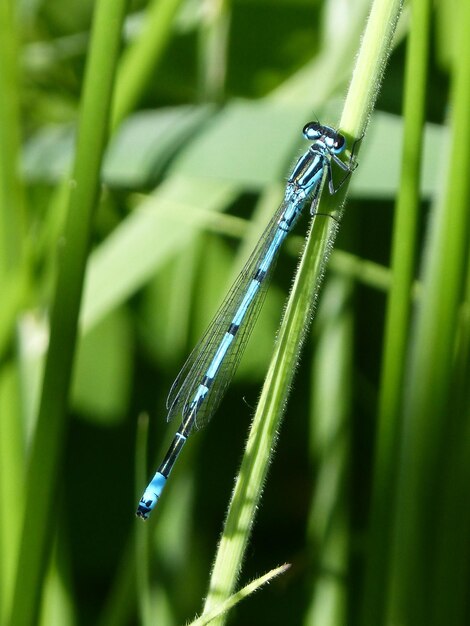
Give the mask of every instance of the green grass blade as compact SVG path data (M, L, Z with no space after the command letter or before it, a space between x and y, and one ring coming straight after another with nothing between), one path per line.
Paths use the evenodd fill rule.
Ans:
M139 613L142 626L146 626L151 624L151 604L149 554L150 553L149 526L141 524L135 528L135 551L136 577ZM141 486L145 481L147 473L145 460L146 456L145 452L147 447L149 418L147 414L139 415L137 427L136 454L136 469L135 473L136 479L136 494L140 492ZM136 502L139 497L136 495Z
M111 125L114 130L133 109L146 89L169 40L172 30L172 23L177 10L181 4L181 0L154 0L148 4L144 21L143 31L132 45L124 53L118 72L114 99Z
M126 4L126 0L101 0L96 7L91 45L86 75L75 166L68 217L64 236L66 244L62 252L51 315L49 348L46 363L37 427L32 446L24 494L26 506L11 618L11 624L32 625L36 623L43 576L50 551L57 482L66 423L66 410L75 344L82 287L93 215L97 198L102 157L109 124L110 100Z
M228 60L228 39L231 13L229 0L207 0L201 16L201 24L199 34L199 68L200 100L210 102L222 102L224 94Z
M17 554L19 535L17 513L12 505L21 489L23 474L23 432L22 428L17 363L9 357L14 351L14 332L17 308L25 301L29 286L23 263L23 238L25 230L25 205L23 184L19 174L21 130L20 115L20 86L18 62L19 39L17 13L17 4L11 0L4 0L0 5L0 291L2 298L0 317L0 500L0 562L0 623L4 619L10 605Z
M19 176L21 131L20 126L20 105L18 67L17 68L18 53L16 3L10 0L5 0L0 7L0 90L0 279L2 284L7 273L17 266L21 260L22 244L22 238L25 230L24 195L22 184Z
M250 433L229 509L222 538L217 553L204 610L206 613L230 595L236 583L256 510L258 505L280 423L305 335L328 257L336 235L337 225L333 220L318 216L314 221L289 299L277 342ZM366 28L353 77L343 112L340 128L353 136L360 136L373 107L388 55L391 41L401 6L399 1L379 0L374 3ZM320 212L330 212L341 209L346 189L332 197L323 198ZM225 618L220 618L216 624L222 624Z
M284 573L290 566L289 564L285 564L268 572L245 586L240 590L218 605L213 608L210 612L204 614L199 618L193 621L189 626L205 626L212 622L223 614L227 612L242 600L244 599L278 576Z
M350 544L349 516L347 492L351 439L350 410L353 386L353 347L352 280L342 277L330 277L323 292L314 328L316 338L311 380L310 443L311 466L316 468L315 488L309 515L308 533L311 583L312 591L304 622L305 626L320 624L324 626L335 626L346 623L347 601L347 578Z
M234 588L269 465L273 448L286 400L292 381L306 327L312 311L314 300L325 265L327 254L325 243L336 229L336 222L321 217L316 219L289 300L273 356L252 426L236 483L212 575L209 592L204 611L209 611L229 596Z
M458 51L455 60L452 94L451 144L446 168L442 197L436 202L424 258L422 297L415 321L410 365L407 371L403 418L406 429L402 443L395 525L388 618L389 623L437 624L432 591L436 552L433 547L442 541L439 525L442 501L446 501L443 473L450 460L444 444L452 424L468 417L451 413L451 393L459 310L462 298L468 251L470 180L468 174L470 167L470 84L468 77L470 62L470 4L463 2L460 7L456 36ZM455 601L453 588L439 589L439 594L448 598L449 608Z
M421 158L424 127L429 38L430 0L415 0L412 4L412 25L407 52L404 109L404 138L401 183L397 202L392 253L392 278L385 333L385 343L379 401L379 421L375 456L374 481L368 552L367 576L364 596L363 623L381 624L385 604L391 534L391 520L390 511L393 506L398 458L398 445L400 429L400 413L404 380L404 374L411 307L411 294L414 271L417 223L419 206Z
M323 41L321 52L277 88L272 95L277 100L285 102L300 103L305 102L305 114L311 116L317 107L321 106L340 91L348 81L354 65L354 60L357 49L357 43L364 28L364 23L370 9L370 0L357 0L354 4L348 6L333 2L325 3Z
M11 503L16 501L18 493L21 493L24 476L24 451L20 401L19 380L16 363L4 364L0 370L0 457L1 461L0 482L1 509L2 513L0 529L0 582L0 624L4 624L10 607L20 534L16 515L10 513L12 507Z
M470 525L470 507L467 503L468 486L470 482L470 407L468 389L468 383L470 372L470 320L468 303L470 302L470 258L467 263L466 289L465 300L460 312L457 334L458 341L452 379L451 414L457 417L449 423L445 440L446 444L442 457L442 498L440 499L436 517L439 530L439 540L436 544L435 566L433 568L433 612L434 624L438 625L444 623L455 626L466 623L468 586L468 553L461 547L467 544Z
M389 54L391 50L393 37L400 13L402 4L402 0L374 0L364 34L353 74L340 124L340 128L354 137L360 137L371 115L379 91Z

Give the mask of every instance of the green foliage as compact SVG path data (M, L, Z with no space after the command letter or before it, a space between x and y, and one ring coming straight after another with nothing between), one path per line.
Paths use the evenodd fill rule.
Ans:
M470 155L470 3L413 0L406 6L390 45L401 3L392 0L358 1L325 0L206 2L168 0L91 2L6 0L0 7L0 422L0 626L162 624L291 624L331 626L459 626L468 622L469 468L469 316L468 223ZM175 430L164 422L165 397L172 382L280 202L289 168L305 145L300 133L304 123L317 117L355 139L367 126L341 223L317 216L296 274L296 263L309 225L306 215L282 252L264 307L234 382L211 425L191 438L149 523L133 520L136 501ZM321 212L342 212L345 194L322 198ZM225 525L224 518L235 474L235 486ZM271 586L250 594L274 576Z

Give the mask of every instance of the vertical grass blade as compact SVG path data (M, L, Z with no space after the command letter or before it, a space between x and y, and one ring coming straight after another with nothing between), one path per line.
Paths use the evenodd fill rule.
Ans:
M303 624L307 626L319 624L323 626L335 626L346 623L348 598L346 585L350 548L347 488L351 439L350 410L352 392L353 336L353 320L351 299L353 283L348 277L335 276L329 279L323 293L314 328L318 333L313 360L312 377L312 407L310 415L310 453L312 464L318 467L315 483L315 490L309 516L308 534L312 593Z
M381 84L386 65L392 46L392 40L401 11L402 0L374 0L371 9L357 59L340 123L340 128L354 137L360 137L372 113Z
M19 539L19 530L16 517L10 513L11 503L15 501L22 488L24 475L23 469L24 457L23 433L21 421L21 413L19 383L16 363L4 364L0 370L0 458L1 462L0 481L0 507L1 513L0 536L0 624L4 625L11 602L16 564Z
M151 605L149 555L150 554L149 525L137 524L135 530L135 573L137 586L139 615L142 626L146 626L151 624ZM141 489L141 485L144 484L147 474L145 461L146 457L145 451L147 446L149 418L147 414L143 414L138 417L136 448L136 465L135 469L136 483L136 500Z
M430 0L413 0L411 6L412 16L405 71L404 120L404 137L401 182L397 201L392 252L392 282L388 304L379 403L379 417L375 455L374 479L363 614L362 623L381 624L383 616L386 594L389 553L391 541L391 515L395 492L401 408L411 303L411 291L414 272L416 237L419 203L421 156L425 114L427 66L428 61L430 8Z
M395 523L390 592L387 617L388 623L419 624L434 624L436 618L433 610L432 581L436 555L435 547L442 539L438 523L445 490L442 472L449 462L444 443L453 422L463 418L452 413L451 398L453 363L455 357L456 333L468 253L470 181L468 174L470 167L470 86L469 76L470 58L470 3L459 2L460 10L456 21L458 53L455 58L452 92L451 144L442 197L435 206L424 262L422 293L415 322L410 366L407 372L404 405L404 421ZM447 596L449 605L453 603L453 590L447 588L438 592Z
M199 67L200 97L202 101L221 102L224 96L225 80L227 70L228 42L230 22L230 0L203 0L204 10L202 14L199 47Z
M467 621L468 611L468 552L463 547L468 545L470 524L470 507L468 503L468 486L470 482L470 400L468 392L468 381L470 377L470 317L469 313L470 293L470 257L467 261L466 291L465 300L460 312L457 332L458 340L452 379L452 395L450 415L445 441L440 485L442 496L439 500L437 515L437 523L439 530L439 539L436 543L432 582L432 608L433 624L437 626L444 623L450 626L459 626Z
M152 0L147 7L144 19L143 31L125 52L121 61L117 78L115 95L114 99L111 125L114 130L126 116L133 110L150 82L172 32L172 25L174 17L181 3L181 0Z
M12 348L17 311L27 292L27 279L23 260L23 239L25 228L24 203L24 191L19 172L21 130L20 125L20 104L18 66L18 45L17 4L12 0L4 0L0 5L0 290L2 300L0 310L0 531L0 623L4 620L10 605L17 554L19 536L18 523L15 515L11 513L12 500L19 491L22 483L23 447L17 364L9 353Z
M272 359L252 426L233 494L211 577L209 591L204 608L204 613L209 612L215 605L229 597L234 589L272 455L273 448L299 358L301 346L312 315L313 309L327 260L335 239L337 226L333 220L317 217L310 233L291 292ZM343 112L340 128L351 136L360 136L373 108L389 52L392 37L401 7L401 2L394 0L376 0L372 7ZM342 191L334 196L323 197L320 211L324 213L340 210L345 197L346 185ZM214 621L218 624L224 624L225 616Z
M16 3L10 0L4 0L0 6L0 63L1 67L0 76L0 283L3 284L7 273L18 266L21 259L22 243L25 228L24 199L22 184L19 177L20 123L20 105L17 62L18 58L18 48L16 18Z
M93 214L97 198L102 157L109 124L110 102L126 4L126 0L101 0L96 4L91 45L87 65L76 157L68 215L51 313L49 349L47 356L37 426L32 446L24 493L17 496L26 503L11 619L11 625L31 626L36 623L43 576L50 552L57 486L66 422L66 410L77 329L77 323ZM14 512L15 501L10 505Z
M20 175L20 150L21 134L18 53L18 32L16 12L16 4L10 0L6 0L0 4L0 180L0 291L2 295L2 303L0 315L0 356L4 358L4 351L12 336L12 331L18 306L25 296L27 279L23 260L23 246L25 230L25 202L23 184Z

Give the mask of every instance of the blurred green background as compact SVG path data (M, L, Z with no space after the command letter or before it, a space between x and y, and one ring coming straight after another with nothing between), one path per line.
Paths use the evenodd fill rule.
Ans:
M129 2L117 67L110 136L105 155L80 315L80 330L52 524L53 550L44 570L39 623L50 625L184 624L200 612L234 480L308 224L304 217L280 257L266 302L233 384L211 425L190 439L151 521L143 531L134 515L137 500L175 432L165 421L165 396L277 204L290 168L305 145L300 129L311 119L337 125L371 2L363 0L233 0ZM468 588L468 447L467 336L468 326L466 221L452 224L465 241L457 273L456 300L448 319L454 333L445 376L432 383L433 391L442 384L431 438L426 435L427 419L412 427L407 423L407 397L400 398L391 462L400 495L400 461L414 435L426 448L422 469L426 499L413 523L424 535L410 567L399 551L380 560L381 576L409 580L410 607L400 594L402 622L393 622L386 608L398 595L371 585L370 550L391 543L395 519L411 514L406 494L389 500L390 531L371 533L386 313L394 208L402 168L404 71L407 39L412 22L407 4L398 26L385 77L351 183L347 207L296 378L242 570L240 585L286 561L293 565L288 572L231 611L229 624L379 625L384 624L466 624L470 618L464 589ZM5 0L1 13L2 128L1 233L3 250L17 240L22 248L13 266L3 259L0 325L1 515L1 623L8 624L24 501L22 485L35 430L48 332L48 312L53 293L62 234L71 167L95 1ZM430 24L422 174L412 279L421 280L431 262L423 253L437 198L441 198L449 170L449 104L452 110L451 76L465 60L454 37L461 2L435 2ZM409 333L399 392L415 387L414 375L425 381L412 361L419 320ZM151 608L146 612L138 598L147 582ZM443 361L429 341L426 362ZM438 547L448 540L450 556Z

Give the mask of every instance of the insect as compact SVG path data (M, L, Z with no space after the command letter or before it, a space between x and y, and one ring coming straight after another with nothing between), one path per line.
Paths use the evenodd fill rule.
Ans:
M334 129L316 122L309 122L303 129L303 136L312 143L307 151L299 158L288 179L283 201L269 223L245 266L234 283L203 337L190 355L172 386L167 399L168 420L180 415L182 421L163 461L142 496L136 514L146 520L157 503L173 467L187 439L193 430L201 428L208 423L216 411L234 374L261 307L271 272L283 241L295 225L303 210L307 200L311 199L310 213L314 217L324 181L328 183L329 194L335 194L357 166L354 156L355 141L347 164L337 156L346 150L346 138ZM333 163L346 174L335 188L333 177Z

